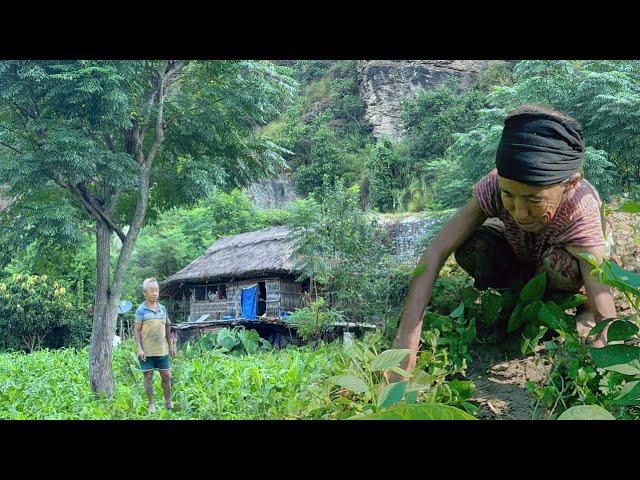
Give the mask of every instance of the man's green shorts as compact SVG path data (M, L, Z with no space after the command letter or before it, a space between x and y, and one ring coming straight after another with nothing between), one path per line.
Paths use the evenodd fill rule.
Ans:
M168 354L163 356L147 356L145 361L142 361L139 357L140 368L141 366L142 371L147 371L155 369L162 370L166 370L170 369L169 358Z

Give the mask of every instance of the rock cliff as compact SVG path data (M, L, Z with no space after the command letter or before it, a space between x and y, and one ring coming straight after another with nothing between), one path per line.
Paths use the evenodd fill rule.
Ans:
M360 60L357 64L360 94L366 105L365 119L373 126L373 135L377 138L386 137L395 141L402 137L403 129L401 118L403 99L415 97L419 89L430 89L452 78L457 79L459 88L463 89L468 87L479 72L500 61L476 60Z

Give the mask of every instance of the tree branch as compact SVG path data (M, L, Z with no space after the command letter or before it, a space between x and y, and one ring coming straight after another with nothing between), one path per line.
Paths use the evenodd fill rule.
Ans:
M19 154L22 154L23 152L17 149L12 146L5 143L1 141L0 140L0 145L4 146L10 149Z
M75 194L79 197L87 211L95 218L100 221L102 221L108 225L110 229L116 233L123 243L125 239L125 236L121 229L117 226L113 220L97 203L90 193L81 182L75 185L60 183L57 179L53 179L59 184Z
M184 114L193 112L202 108L212 106L222 101L224 97L220 97L212 101L204 103L182 111L182 112L177 113L171 117L165 122L167 126L172 124L176 119L184 115Z

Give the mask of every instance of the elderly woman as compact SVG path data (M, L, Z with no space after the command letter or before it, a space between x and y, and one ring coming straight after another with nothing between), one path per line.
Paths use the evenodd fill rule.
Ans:
M520 288L535 275L545 271L547 275L547 289L553 292L576 292L586 290L588 308L578 315L578 330L583 336L587 326L603 319L617 317L610 288L588 274L592 267L576 255L581 252L592 253L600 262L605 256L605 242L600 213L600 198L593 186L582 177L580 170L584 149L582 128L575 119L554 110L538 105L524 105L508 114L496 155L496 168L477 182L471 200L455 214L426 249L419 261L426 268L411 282L394 344L395 348L408 348L411 352L403 364L410 371L415 365L424 311L430 299L435 281L446 259L453 253L459 265L475 279L475 286L480 289L509 287ZM595 348L606 345L606 329L591 343Z
M171 340L170 329L170 322L165 307L157 302L159 295L159 286L155 278L149 278L143 281L142 289L145 300L138 308L135 313L135 338L140 366L144 374L144 385L148 400L149 413L155 413L156 407L153 397L153 369L159 370L162 381L166 409L173 409L171 398L171 375L168 355L175 356L175 348Z

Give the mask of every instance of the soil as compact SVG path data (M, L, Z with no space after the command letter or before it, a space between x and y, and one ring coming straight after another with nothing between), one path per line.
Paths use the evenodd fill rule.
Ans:
M516 353L509 353L496 344L485 343L470 353L474 360L466 375L476 384L476 391L473 400L479 405L479 411L476 416L480 419L491 420L530 420L534 417L535 402L533 396L525 389L525 382L530 381L537 383L543 383L551 366L549 360L540 355L521 356Z
M480 343L470 352L473 360L466 376L476 384L476 391L473 399L479 406L478 418L490 420L524 420L536 418L544 418L544 412L535 408L534 396L525 389L525 382L530 381L542 385L551 366L549 359L545 357L543 352L524 357L500 344L491 338L484 339L480 338ZM615 246L611 256L613 260L619 263L623 268L640 273L640 227L637 238L634 234L633 226L637 221L640 226L640 215L615 212L607 216L613 227ZM629 305L621 294L614 289L614 297L618 314L622 316L631 313Z

